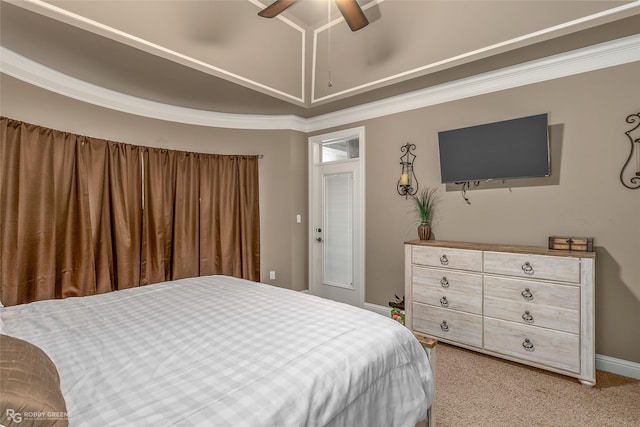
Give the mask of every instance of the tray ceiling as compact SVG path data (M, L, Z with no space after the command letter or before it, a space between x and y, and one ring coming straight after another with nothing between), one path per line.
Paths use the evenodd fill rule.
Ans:
M331 1L299 0L278 18L266 19L257 16L257 12L269 3L255 0L171 1L8 1L2 0L2 46L48 67L84 81L127 94L163 103L213 111L310 116L428 85L611 38L638 33L627 26L640 16L640 1L455 1L399 0L359 1L371 25L352 33Z

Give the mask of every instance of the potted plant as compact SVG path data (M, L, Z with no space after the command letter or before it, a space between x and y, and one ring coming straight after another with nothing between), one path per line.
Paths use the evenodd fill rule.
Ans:
M415 203L416 210L419 214L420 222L418 229L419 240L429 240L431 233L431 220L433 219L435 207L438 201L436 188L426 188L417 195L413 196L413 199Z

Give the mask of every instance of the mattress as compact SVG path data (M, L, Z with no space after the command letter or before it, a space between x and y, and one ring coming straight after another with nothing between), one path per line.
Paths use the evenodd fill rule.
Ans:
M168 282L94 296L37 302L0 309L6 334L29 341L44 350L58 368L70 426L134 425L139 426L412 426L424 418L433 398L434 384L431 368L422 348L408 329L390 319L372 312L310 295L225 276L209 276Z

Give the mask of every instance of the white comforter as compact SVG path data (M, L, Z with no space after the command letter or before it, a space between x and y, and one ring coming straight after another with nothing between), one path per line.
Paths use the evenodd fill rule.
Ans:
M335 302L271 286L223 276L211 276L163 283L96 296L34 303L1 309L6 333L29 341L44 349L58 367L71 426L321 426L412 426L426 417L426 411L432 400L434 383L429 363L420 345L406 328L383 316Z

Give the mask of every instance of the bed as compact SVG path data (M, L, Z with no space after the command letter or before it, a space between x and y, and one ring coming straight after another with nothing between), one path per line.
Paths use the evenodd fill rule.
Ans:
M425 419L434 395L433 375L425 352L410 331L398 323L375 313L305 294L268 285L225 276L209 276L162 283L94 296L46 301L1 308L3 334L21 339L43 350L57 368L68 421L70 426L301 426L414 426Z

